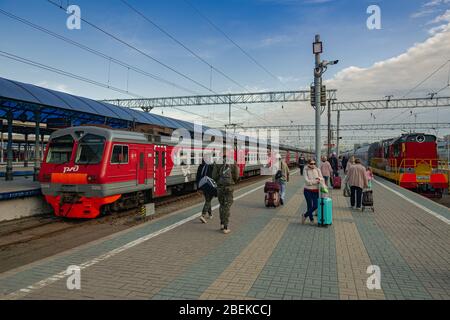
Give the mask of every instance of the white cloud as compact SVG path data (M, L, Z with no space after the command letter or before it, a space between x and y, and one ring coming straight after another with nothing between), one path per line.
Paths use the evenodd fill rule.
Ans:
M428 2L423 5L425 7L431 7L438 6L442 4L450 3L450 0L432 0Z
M440 25L432 28L428 30L428 33L431 35L435 35L437 33L445 31L448 27L448 25L446 24L442 24L444 25Z
M71 90L65 84L53 83L49 83L49 82L44 80L44 81L38 83L35 85L42 87L53 90L63 92L70 94L73 94Z
M412 14L411 17L414 18L418 18L423 17L429 15L430 15L435 12L437 12L433 9L423 9L419 11Z
M297 82L301 81L301 79L296 77L290 76L285 77L281 76L276 77L283 83L290 83Z
M340 100L372 98L381 98L389 94L393 94L398 97L402 96L415 85L450 58L449 52L450 46L450 30L447 24L440 32L435 34L422 43L418 43L403 53L395 57L375 63L372 67L362 68L354 66L345 69L336 74L335 77L327 82L328 86L338 89ZM445 72L437 75L433 77L422 86L421 92L417 92L416 95L424 94L427 90L436 89L442 87L447 80L448 72L448 68Z
M427 24L435 24L443 22L450 22L450 10L445 10L447 11L443 14L438 16L434 19Z
M286 35L276 35L268 37L267 37L261 40L260 41L257 47L261 48L266 47L268 47L281 44L282 43L286 43L291 41L292 40L291 37L290 37Z

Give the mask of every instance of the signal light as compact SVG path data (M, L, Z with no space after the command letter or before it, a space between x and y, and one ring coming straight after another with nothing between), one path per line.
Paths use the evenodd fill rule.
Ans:
M322 106L326 106L327 102L326 86L324 85L321 86L320 97L320 105ZM310 95L311 106L315 107L316 105L316 99L315 95L316 91L315 90L315 86L311 86Z
M322 86L321 87L321 106L326 106L327 101L326 90L326 86L324 85Z
M310 92L310 96L311 106L315 107L316 103L315 90L315 86L311 86Z
M94 175L88 175L87 178L88 183L93 183L97 181L97 177Z

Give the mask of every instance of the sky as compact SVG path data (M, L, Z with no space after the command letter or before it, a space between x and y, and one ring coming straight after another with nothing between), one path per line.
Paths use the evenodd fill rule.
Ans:
M323 58L329 60L339 59L339 64L330 67L324 76L328 88L338 89L338 101L380 99L392 94L395 98L410 97L423 97L442 88L438 95L450 95L449 81L450 77L450 0L383 0L377 1L355 0L167 0L163 1L115 0L51 0L60 5L76 4L81 8L81 30L69 30L66 25L67 13L46 0L0 0L0 21L1 51L24 58L120 89L119 92L47 71L0 56L0 76L95 99L131 98L135 96L158 97L218 93L307 89L313 80L313 63L312 44L315 34L320 34L324 44ZM263 105L239 105L240 109L248 107L249 113L233 107L232 122L247 125L265 125L314 124L314 111L307 102ZM341 120L343 124L422 122L450 122L449 108L439 110L430 109L403 110L343 113ZM223 126L228 120L228 107L222 106L181 108L182 110L156 109L152 112L191 121L200 120L206 125ZM5 15L5 11L103 54L99 56L51 36ZM370 15L366 9L371 5L378 5L381 10L381 30L368 30L366 22ZM394 131L376 132L346 132L346 136L390 136L400 134ZM126 3L132 6L179 42L173 40L131 9ZM251 59L221 33L209 24L205 17L250 55ZM133 67L168 81L162 82L136 72ZM414 91L410 91L420 83L441 66L444 66ZM313 132L305 132L303 142L308 144ZM448 129L430 132L441 136L449 133ZM133 69L119 65L110 58L125 62ZM182 47L180 43L195 53L197 57ZM210 64L219 71L211 71Z

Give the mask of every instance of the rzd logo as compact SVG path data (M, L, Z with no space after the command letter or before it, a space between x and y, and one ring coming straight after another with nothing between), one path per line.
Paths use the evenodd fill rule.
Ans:
M78 172L79 168L79 166L77 165L73 167L64 167L64 169L63 173Z

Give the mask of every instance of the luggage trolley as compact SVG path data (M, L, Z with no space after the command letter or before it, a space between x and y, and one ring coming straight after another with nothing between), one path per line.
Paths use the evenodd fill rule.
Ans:
M375 212L373 196L373 190L371 189L367 189L363 191L362 204L362 211L365 211L366 208L369 208L373 211L371 212Z

